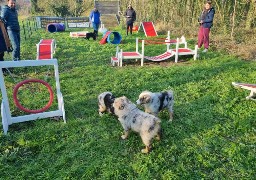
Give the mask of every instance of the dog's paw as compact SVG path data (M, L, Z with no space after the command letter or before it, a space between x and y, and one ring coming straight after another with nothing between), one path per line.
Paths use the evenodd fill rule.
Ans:
M157 135L156 138L156 140L160 141L161 140L161 136L159 135Z
M148 148L144 148L146 149L142 149L141 152L145 154L149 153L149 152Z
M99 112L100 117L104 116L103 115L103 113L101 112Z
M145 154L150 152L150 149L153 147L150 145L148 146L146 146L145 149L142 149L141 152Z
M251 100L256 101L255 97L251 96L247 96L246 99L247 100Z
M126 135L122 135L121 137L123 140L127 138L127 136Z

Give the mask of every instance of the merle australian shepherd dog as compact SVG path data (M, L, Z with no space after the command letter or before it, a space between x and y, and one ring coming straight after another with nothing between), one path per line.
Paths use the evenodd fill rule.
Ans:
M101 116L102 116L104 112L112 114L116 114L114 112L113 103L115 99L115 96L110 92L105 92L101 93L98 97L98 103L99 109L98 109L100 117Z
M88 39L93 38L93 40L96 40L96 33L94 32L88 32L90 33L86 33L86 35L85 39L90 40Z
M145 110L145 112L158 116L158 114L161 110L166 109L169 111L170 119L168 120L172 121L173 117L173 112L174 98L173 91L171 90L167 91L161 92L156 92L144 91L139 95L139 99L136 101L138 105L140 105L144 106Z

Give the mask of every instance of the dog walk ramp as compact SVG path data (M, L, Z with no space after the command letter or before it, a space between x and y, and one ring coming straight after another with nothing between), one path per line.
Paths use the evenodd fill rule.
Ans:
M104 26L108 28L113 27L115 27L119 25L119 21L116 15L101 15L101 23L105 25Z
M152 61L162 61L170 58L174 56L175 54L170 51L168 51L160 55L156 56L144 56L145 59Z

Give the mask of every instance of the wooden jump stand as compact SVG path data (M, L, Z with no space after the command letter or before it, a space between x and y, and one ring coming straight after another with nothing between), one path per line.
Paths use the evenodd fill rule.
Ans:
M11 61L4 61L0 63L0 84L2 96L1 110L2 122L4 134L7 134L8 128L9 130L9 125L16 123L34 120L45 118L54 117L62 117L64 121L65 124L66 122L64 104L64 102L62 94L60 90L59 76L57 59L50 59L46 61L44 60L33 60ZM54 66L54 70L56 85L56 93L58 105L58 109L56 110L44 112L28 114L28 115L19 116L13 117L10 110L9 101L5 84L3 72L2 73L3 68L27 67L40 66L44 66L44 65L48 66L50 65Z

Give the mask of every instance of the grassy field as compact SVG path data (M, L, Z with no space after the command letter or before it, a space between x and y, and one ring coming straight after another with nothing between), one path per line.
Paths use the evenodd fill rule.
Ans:
M256 61L243 61L219 51L210 51L205 54L200 53L200 58L195 62L191 56L179 58L179 62L175 64L173 58L159 63L146 61L144 66L140 67L140 62L126 61L124 67L111 67L109 58L115 54L115 46L111 44L100 45L97 41L69 37L69 31L78 31L76 28L64 32L54 33L49 33L42 30L36 31L28 41L22 43L22 59L36 59L36 44L42 38L56 38L57 48L54 57L58 59L60 78L61 91L64 97L67 123L46 119L15 124L10 125L7 136L0 132L0 179L144 179L254 179L256 175L256 137L255 102L244 100L250 91L237 89L232 86L231 81L240 82L255 83L256 69ZM167 111L160 112L160 117L162 121L163 136L161 141L154 141L152 153L145 155L139 151L144 147L138 134L132 132L127 140L121 140L122 128L116 117L107 114L102 117L98 116L97 96L104 91L111 91L116 97L124 95L134 102L143 90L149 90L155 92L172 89L175 95L174 118L172 123L168 122L169 117ZM54 86L54 75L45 67L13 69L13 77L7 74L5 80L9 96L12 115L16 116L26 114L18 110L12 103L12 89L17 82L29 78L44 78L48 74L47 82ZM22 102L28 107L41 107L45 94L43 89L36 96L30 92L30 88L24 88L24 92L20 96ZM126 37L123 31L119 30L123 37L123 43L119 46L126 51L135 49L135 37L145 38L143 34L136 34ZM146 45L145 50L145 55L157 55L163 53L167 47L163 45ZM196 37L188 40L189 46L193 49ZM56 101L50 110L56 108ZM175 33L174 38L182 35ZM11 57L7 54L6 59Z

